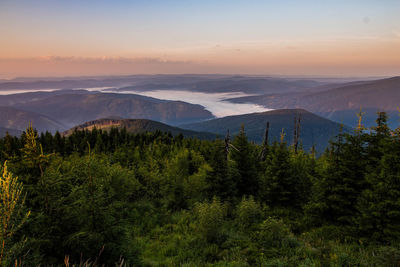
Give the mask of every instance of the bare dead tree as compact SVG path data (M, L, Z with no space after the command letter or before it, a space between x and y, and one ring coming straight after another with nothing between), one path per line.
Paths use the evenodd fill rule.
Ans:
M311 154L313 159L315 159L316 152L316 148L314 143L311 148Z
M297 114L295 114L294 119L293 135L293 144L294 148L296 147L296 143L297 131Z
M362 108L360 106L360 111L356 114L358 118L358 122L356 131L359 133L361 133L364 129L365 131L365 127L362 124L362 118L365 113L366 112L362 112Z
M226 160L228 160L229 151L230 143L230 133L228 128L227 133L225 139L225 152Z
M268 122L266 123L266 127L265 134L263 144L263 148L260 155L260 159L261 161L265 160L268 150L268 145L269 131L270 123Z
M300 135L301 116L301 114L298 114L298 118L296 114L294 118L294 141L293 146L294 144L294 150L295 154L297 154L299 141Z
M231 148L237 151L239 151L239 149L234 146L231 142L229 129L228 128L227 133L225 139L225 147L224 151L225 149L225 155L227 161L228 159L228 158Z
M301 114L299 114L297 126L297 143L299 143L300 139L300 133L301 125L301 121L302 117Z
M285 135L286 135L284 131L284 128L282 128L282 130L280 134L280 143L283 144L284 142Z

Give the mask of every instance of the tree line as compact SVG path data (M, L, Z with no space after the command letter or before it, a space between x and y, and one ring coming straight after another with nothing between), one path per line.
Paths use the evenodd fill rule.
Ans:
M190 139L161 132L133 134L123 129L76 131L69 136L47 133L39 134L30 126L20 137L6 136L0 139L0 161L3 167L1 182L18 176L17 189L23 187L17 211L9 223L17 227L11 236L1 223L0 241L3 245L4 256L0 260L5 267L20 261L28 266L73 264L145 266L209 266L400 266L400 130L388 128L386 113L379 112L376 127L366 129L360 124L353 134L340 133L323 153L316 155L315 150L305 151L301 148L300 118L295 119L294 143L284 141L289 138L283 134L279 142L268 143L268 124L264 143L260 145L249 142L243 126L238 136L212 141ZM0 190L2 200L0 208L7 208L7 188Z

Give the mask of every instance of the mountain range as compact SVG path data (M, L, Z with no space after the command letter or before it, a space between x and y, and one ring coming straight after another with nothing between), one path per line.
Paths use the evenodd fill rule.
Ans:
M357 124L356 113L363 109L363 124L368 127L373 126L376 118L376 111L386 111L390 115L389 124L392 128L398 127L398 104L400 100L400 77L369 80L341 79L304 79L260 76L230 75L135 75L127 76L76 77L35 79L31 78L19 78L7 81L0 81L0 91L11 92L25 89L25 93L0 95L0 134L8 131L17 135L31 123L40 131L65 131L76 126L95 120L100 120L100 124L109 124L100 118L112 118L120 121L117 127L127 127L136 132L156 129L173 132L183 132L176 125L192 131L209 132L224 136L228 128L234 134L238 132L243 122L250 140L261 143L267 120L271 125L270 134L272 140L277 140L283 128L286 134L286 141L292 142L293 122L294 116L303 116L301 136L304 147L308 148L315 144L321 148L325 148L330 138L338 133L339 122L351 127L344 127L344 131L348 131ZM180 101L164 100L133 93L154 90L175 90L208 94L217 93L242 93L248 96L220 100L234 103L247 103L261 105L274 111L216 118L212 113L200 105ZM197 103L195 96L190 102ZM155 122L145 123L148 119ZM217 102L224 108L223 102ZM234 104L228 107L234 109ZM132 121L124 119L137 119Z
M242 125L245 127L246 134L250 140L260 144L263 140L267 122L270 124L269 133L269 139L271 142L280 140L281 133L284 132L285 136L284 140L289 144L293 143L294 122L295 117L300 118L300 141L305 149L309 149L314 145L320 151L328 146L330 140L340 133L341 127L343 132L351 132L351 128L321 117L302 109L284 109L265 112L225 117L192 124L181 125L182 128L197 131L202 131L215 133L221 135L225 135L228 129L231 135L235 135L239 132Z
M267 92L264 90L282 91L298 91L307 88L315 87L328 83L324 80L310 79L284 78L263 76L231 75L227 75L211 74L207 75L191 74L184 74L182 75L139 75L117 76L70 77L62 77L24 78L19 78L0 81L0 91L13 90L28 90L61 89L105 88L110 87L124 91L131 90L135 91L173 89L201 92L229 92L260 93Z
M81 90L75 92L74 90L62 90L53 92L34 92L19 94L0 96L0 126L8 128L14 128L20 130L24 130L31 121L39 131L63 131L87 121L114 116L125 118L131 118L150 119L174 125L193 122L213 118L214 116L202 106L179 101L171 101L158 99L139 95L129 94L104 93Z
M26 129L31 122L33 126L40 131L46 131L54 132L58 130L62 129L66 127L65 125L45 115L39 114L35 112L23 110L12 107L6 107L0 106L0 127L17 130L21 131Z
M168 101L139 95L129 94L105 93L91 93L89 94L73 94L57 95L47 98L28 102L21 105L17 104L15 106L28 111L37 112L51 117L61 122L70 127L91 120L113 116L117 116L125 118L131 118L150 119L166 123L173 125L213 118L213 115L202 106L179 101Z
M72 128L63 134L68 135L76 130L91 130L95 129L109 130L112 128L125 129L129 132L133 133L154 132L156 131L169 132L173 135L183 134L186 137L194 137L202 139L214 139L218 136L224 138L228 129L232 137L238 134L242 125L244 125L246 134L251 142L261 143L263 140L267 122L270 122L269 135L270 142L279 141L283 130L286 142L291 144L293 140L294 122L295 117L300 118L300 142L308 151L314 144L317 150L321 151L328 146L329 142L341 131L346 132L350 132L351 128L343 126L329 120L300 109L287 109L285 110L277 110L266 112L232 116L204 121L198 123L181 125L180 128L167 125L156 121L140 119L129 119L109 118L90 121Z
M205 93L227 93L238 92L248 94L261 94L272 93L299 92L305 90L316 90L327 83L305 79L304 80L263 77L235 76L231 76L229 77L213 77L213 79L188 81L183 82L179 80L159 81L160 82L155 81L147 83L141 83L130 86L117 89L120 91L128 91L139 92L155 90L180 90Z
M296 108L302 108L332 120L353 126L358 123L356 114L362 109L365 113L363 117L363 122L365 126L374 126L377 111L385 111L390 115L389 123L392 128L398 127L398 111L400 100L400 77L389 78L370 81L362 81L339 84L334 84L321 86L314 92L293 92L281 94L267 94L227 99L227 101L235 103L252 103L275 109Z

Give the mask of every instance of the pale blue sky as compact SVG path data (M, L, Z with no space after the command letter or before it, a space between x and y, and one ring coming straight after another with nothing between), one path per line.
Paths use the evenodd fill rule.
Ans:
M326 46L325 57L342 51L345 46L362 46L369 47L368 54L372 51L389 50L400 44L400 0L274 0L258 1L252 0L240 1L230 0L176 1L70 0L66 1L54 0L0 0L0 58L21 58L46 56L79 57L126 57L131 58L146 57L185 61L208 62L219 64L227 58L236 57L234 51L248 51L247 55L241 55L232 61L248 63L257 58L276 61L269 53L282 54L282 47L299 49L313 58L323 57L323 51L312 53L314 44L319 49Z

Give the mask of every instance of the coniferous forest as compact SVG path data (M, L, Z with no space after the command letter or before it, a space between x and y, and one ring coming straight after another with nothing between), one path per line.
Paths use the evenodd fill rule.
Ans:
M2 266L235 266L400 266L400 130L388 128L386 113L378 113L376 126L370 129L359 126L352 134L341 133L324 152L304 151L301 146L301 137L283 132L280 142L269 143L267 138L261 146L248 141L244 126L237 136L211 141L191 139L160 132L139 134L132 134L123 129L76 131L68 136L47 133L39 134L30 126L19 138L7 135L0 140L1 179L0 184L0 262Z

